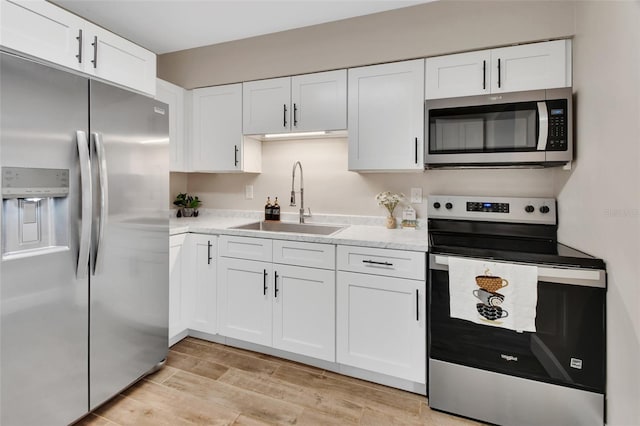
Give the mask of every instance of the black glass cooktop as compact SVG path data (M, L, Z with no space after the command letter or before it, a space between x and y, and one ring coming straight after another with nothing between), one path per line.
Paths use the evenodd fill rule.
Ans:
M601 269L606 268L603 260L557 242L557 225L542 225L476 222L464 221L447 221L429 220L429 253L444 254L527 263L535 263Z

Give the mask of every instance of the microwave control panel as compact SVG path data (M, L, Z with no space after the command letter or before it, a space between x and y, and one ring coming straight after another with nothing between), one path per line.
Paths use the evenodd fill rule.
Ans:
M560 99L562 100L550 100L546 102L549 116L548 127L549 125L547 145L546 150L551 151L566 151L568 147L567 137L568 133L567 104L566 100Z

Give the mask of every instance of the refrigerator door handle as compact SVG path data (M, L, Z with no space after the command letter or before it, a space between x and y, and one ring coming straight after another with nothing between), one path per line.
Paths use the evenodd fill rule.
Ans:
M89 154L89 148L87 136L84 131L76 131L76 136L79 159L81 187L81 216L80 237L78 255L78 260L76 274L77 278L80 279L87 277L89 260L91 238L92 204L91 167L91 162Z
M101 271L104 256L103 252L105 231L108 213L108 183L106 157L102 136L99 133L96 132L92 133L96 151L98 168L100 195L100 201L99 224L96 246L96 251L93 275L95 275Z

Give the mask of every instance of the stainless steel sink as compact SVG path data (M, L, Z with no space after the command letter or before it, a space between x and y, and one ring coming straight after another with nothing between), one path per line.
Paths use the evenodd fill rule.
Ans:
M343 229L345 227L337 226L311 224L304 224L287 222L271 221L260 221L238 226L231 227L231 229L258 230L262 231L291 233L321 235L330 235Z

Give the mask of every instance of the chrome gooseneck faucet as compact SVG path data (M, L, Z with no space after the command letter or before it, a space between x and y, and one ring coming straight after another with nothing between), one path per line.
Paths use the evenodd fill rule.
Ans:
M299 223L304 223L304 204L303 175L302 164L298 161L294 163L292 173L292 184L290 204L291 208L296 206L296 202L294 185L295 181L296 167L299 166L300 170L300 200L299 219Z

